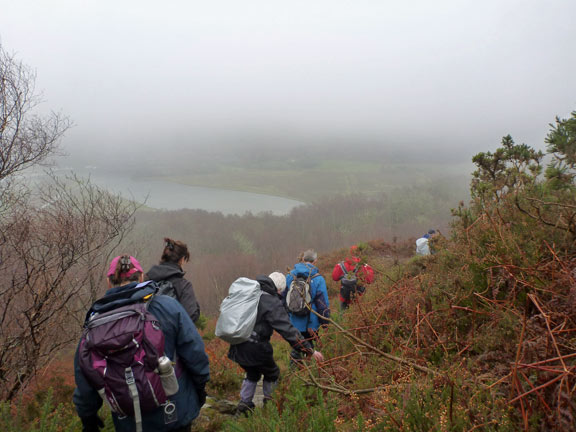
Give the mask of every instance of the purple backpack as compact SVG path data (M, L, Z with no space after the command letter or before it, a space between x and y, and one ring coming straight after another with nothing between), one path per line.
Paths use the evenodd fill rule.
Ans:
M94 313L86 322L79 348L79 366L87 379L113 411L121 416L134 416L137 426L141 421L141 413L155 410L166 402L167 397L160 378L157 372L159 358L164 355L164 336L157 319L147 309L149 302L144 303L140 301L99 313Z

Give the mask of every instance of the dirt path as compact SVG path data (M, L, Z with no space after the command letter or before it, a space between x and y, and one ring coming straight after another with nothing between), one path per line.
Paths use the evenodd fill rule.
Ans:
M260 380L258 383L253 401L257 408L258 407L262 407L264 398L263 389L262 384L263 386L263 380Z

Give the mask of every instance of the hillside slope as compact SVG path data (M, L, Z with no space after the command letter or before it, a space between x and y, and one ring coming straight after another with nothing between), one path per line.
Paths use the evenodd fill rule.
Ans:
M244 431L287 430L306 423L311 430L450 431L576 430L574 393L576 389L576 189L573 182L576 175L576 112L570 120L558 120L547 138L551 161L544 174L541 164L544 155L506 136L495 153L481 153L473 159L478 167L471 182L472 202L455 210L450 238L439 237L432 245L435 255L396 261L377 246L364 258L377 268L378 278L359 302L343 314L335 313L331 324L320 335L317 345L327 359L320 365L306 364L300 371L290 371L278 394L277 409L261 410L251 418L228 426L228 430ZM321 269L329 274L337 254L321 262Z
M381 241L372 241L362 257L376 269L377 278L362 297L344 313L337 312L337 285L329 281L333 314L329 325L320 331L315 345L325 356L324 363L303 362L300 367L288 369L289 345L275 337L275 355L284 374L273 402L246 418L201 418L194 430L267 431L364 431L576 431L576 189L576 111L569 120L558 120L547 138L550 161L545 171L541 165L543 154L506 136L497 151L478 154L474 159L478 168L471 182L472 202L455 209L450 237L436 237L431 246L435 253L427 257L412 257L413 242L389 245ZM235 399L243 375L226 357L227 345L213 336L213 324L203 332L211 363L210 395ZM56 409L44 392L38 401L48 401L41 410L39 402L31 401L26 428L13 421L14 406L1 404L0 430L34 430L35 415L54 422L54 430L79 430L69 402ZM320 257L319 267L328 279L333 266L347 254L345 249Z

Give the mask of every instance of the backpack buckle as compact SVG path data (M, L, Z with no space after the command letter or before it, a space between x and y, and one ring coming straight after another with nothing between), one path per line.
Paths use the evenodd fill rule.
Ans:
M125 379L127 384L130 385L135 383L135 380L134 375L131 368L126 368L125 373Z

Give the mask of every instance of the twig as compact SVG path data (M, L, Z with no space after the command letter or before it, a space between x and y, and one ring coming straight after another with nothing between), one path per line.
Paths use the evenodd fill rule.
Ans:
M440 337L433 327L425 315L423 318L426 322L433 333L436 337L438 341L442 347L446 355L448 355L448 352L445 346L441 340Z
M528 391L523 393L508 402L511 404L517 401L534 392L544 388L565 377L566 374L562 373L556 377L546 383L543 384Z
M465 307L454 305L452 305L451 308L454 309L462 310L478 314L492 315L491 314L490 312L478 311L473 309L469 307Z
M535 295L529 293L528 297L532 300L533 304L537 307L540 312L545 319L546 326L550 336L552 340L556 351L560 361L561 362L565 372L568 373L568 370L564 362L564 358L560 352L557 342L550 327L549 323L549 319L540 306L537 300Z
M523 324L520 336L518 343L516 355L514 364L512 372L512 380L515 381L517 380L517 372L518 366L520 359L522 343L524 339L524 335L525 333L527 320L528 302L525 302L525 309L523 319Z
M429 368L419 365L418 364L408 360L388 354L364 341L353 334L349 331L345 329L333 320L329 318L324 317L313 310L310 311L315 314L319 317L327 321L333 325L337 328L343 333L368 349L378 353L383 357L389 360L408 366L425 373L431 374L437 376L443 376L442 374Z
M468 430L467 432L471 432L477 429L485 426L491 424L497 424L499 423L498 420L491 420L491 421L477 425Z
M538 398L546 409L546 410L550 411L550 407L549 406L543 398L540 392L538 390L536 393ZM532 389L534 389L534 386L528 377L523 373L521 373L521 374L525 380Z

